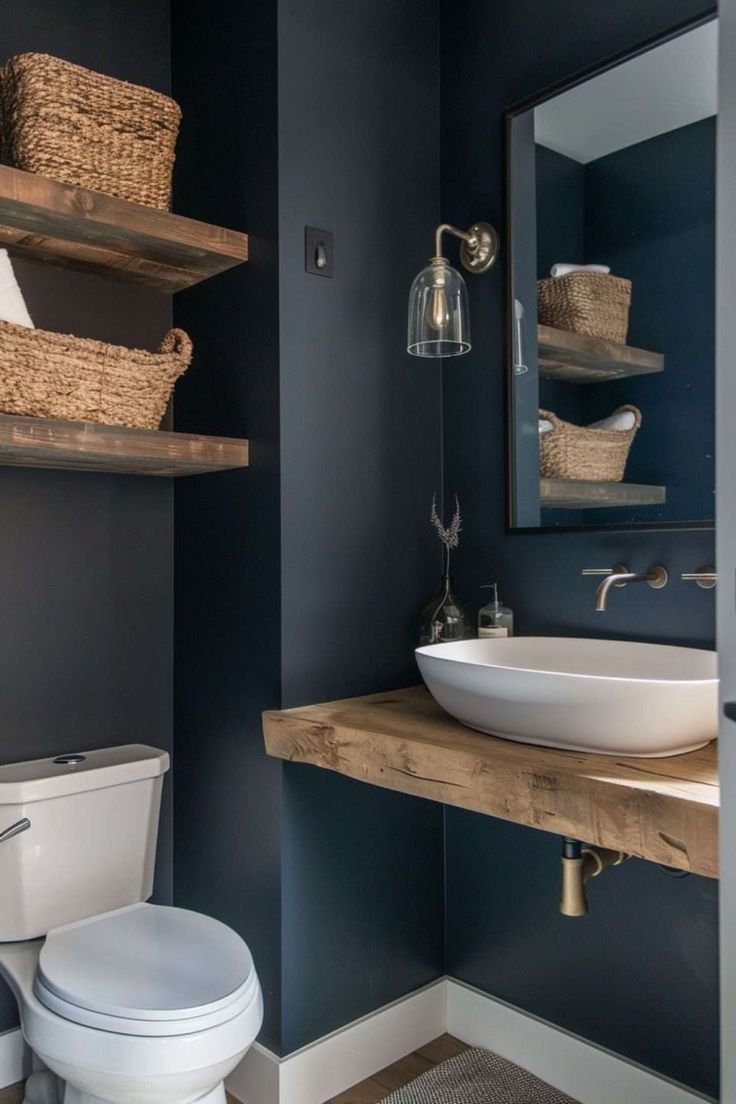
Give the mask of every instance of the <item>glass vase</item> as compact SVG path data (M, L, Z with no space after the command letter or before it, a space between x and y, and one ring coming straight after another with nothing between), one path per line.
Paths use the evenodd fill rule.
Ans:
M468 639L474 635L471 621L465 608L458 602L453 593L451 576L446 572L442 578L442 585L440 590L424 608L421 613L419 638L421 646L452 641Z

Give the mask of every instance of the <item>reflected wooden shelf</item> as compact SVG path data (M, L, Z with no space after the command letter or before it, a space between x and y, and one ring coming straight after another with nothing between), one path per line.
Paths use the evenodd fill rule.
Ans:
M248 235L127 201L0 165L0 244L19 257L92 272L170 292L186 288L248 260Z
M0 465L7 466L77 470L168 477L186 476L246 467L249 459L249 442L243 439L211 437L201 435L32 418L19 416L0 415Z
M623 507L632 506L661 505L666 502L666 488L662 486L608 482L597 482L541 478L540 483L540 505L544 508L569 508L574 509Z
M718 871L718 815L720 796L715 743L683 755L655 759L629 758L563 751L513 742L470 730L441 710L423 687L285 710L266 712L262 721L268 755L325 769L372 784L618 850L676 868L716 878Z
M614 344L597 338L539 325L538 330L538 360L540 376L582 384L596 383L626 377L663 372L664 368L664 355L628 346Z

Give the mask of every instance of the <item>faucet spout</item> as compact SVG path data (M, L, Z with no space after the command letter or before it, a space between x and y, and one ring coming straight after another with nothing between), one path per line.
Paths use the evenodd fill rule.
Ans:
M608 596L610 589L614 586L620 586L630 582L648 581L648 575L646 574L628 572L612 573L601 581L597 589L595 599L595 611L604 613L607 609Z

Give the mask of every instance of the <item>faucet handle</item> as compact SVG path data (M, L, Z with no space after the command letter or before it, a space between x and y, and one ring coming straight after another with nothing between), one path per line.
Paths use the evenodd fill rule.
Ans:
M710 565L706 565L698 568L693 572L681 573L681 579L687 581L695 581L698 587L705 589L713 589L716 585L718 577L714 567Z
M605 576L625 574L629 574L629 568L625 564L618 562L611 568L591 568L583 569L581 573L584 576ZM615 583L613 585L619 588L625 586L625 583Z

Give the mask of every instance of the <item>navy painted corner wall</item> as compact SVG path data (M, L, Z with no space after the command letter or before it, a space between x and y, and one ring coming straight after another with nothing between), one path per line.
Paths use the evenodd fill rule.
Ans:
M411 278L430 251L439 212L437 8L433 3L277 0L247 5L215 0L206 6L173 6L173 85L187 121L178 156L175 199L181 212L249 230L251 255L248 265L176 298L175 320L193 333L197 360L177 390L176 427L249 436L252 462L248 471L181 482L176 491L176 901L225 919L248 940L263 983L266 1009L262 1043L287 1053L443 973L442 808L265 757L259 711L416 682L413 654L416 612L434 586L441 565L426 520L433 490L441 488L441 381L439 368L418 363L404 355L405 303ZM304 229L311 224L335 232L335 279L304 272Z
M176 389L175 428L251 439L250 466L245 470L178 481L175 492L175 738L176 742L175 901L226 921L246 939L252 951L264 991L265 1015L261 1042L277 1052L280 1046L281 766L264 755L260 711L280 705L280 604L277 92L276 81L276 3L233 4L230 0L210 0L206 6L175 4L172 10L172 87L185 115L175 175L175 203L181 213L249 231L249 263L175 297L175 322L192 333L196 360Z
M555 839L456 810L447 809L447 969L456 976L629 1057L714 1095L717 1091L718 1043L716 883L693 876L671 881L654 865L634 862L608 875L595 890L591 915L578 923L557 917L558 850ZM443 389L446 492L458 492L464 507L464 538L454 567L459 595L480 604L479 584L498 577L507 603L516 609L518 632L596 635L714 645L713 596L679 581L679 573L713 560L712 532L508 533L506 529L504 395L505 275L503 265L485 277L468 280L476 341L471 355L445 368ZM441 122L442 218L463 225L485 216L505 234L504 155L504 110L511 105L701 13L702 6L689 0L623 0L615 5L599 0L581 6L576 0L443 0L441 66L443 94ZM639 570L658 560L671 568L673 582L664 592L618 591L606 615L594 613L591 581L580 577L581 568L603 566L620 559ZM598 976L602 984L595 989L587 979ZM658 947L646 931L657 932ZM478 118L485 124L479 141Z
M287 706L392 688L417 681L413 656L418 610L436 587L440 564L427 520L432 493L441 487L441 370L405 354L406 301L411 280L432 250L432 232L439 219L437 5L423 0L342 0L281 0L279 7L279 134L282 600L281 610L283 703ZM295 764L284 765L282 901L283 1049L290 1051L438 977L443 971L442 808ZM335 235L335 279L308 275L304 269L304 226L330 229Z
M0 570L4 582L0 608L0 699L2 703L0 763L139 741L172 750L172 493L167 481L90 473L12 469L0 467ZM75 0L28 0L0 6L0 60L23 51L45 51L118 77L169 90L169 29L167 0L100 0L91 19L88 5ZM17 262L14 270L38 327L154 349L171 323L170 299L158 293L70 271ZM166 778L155 887L159 901L171 899L171 780ZM3 985L0 991L0 1032L17 1024L16 1003Z

